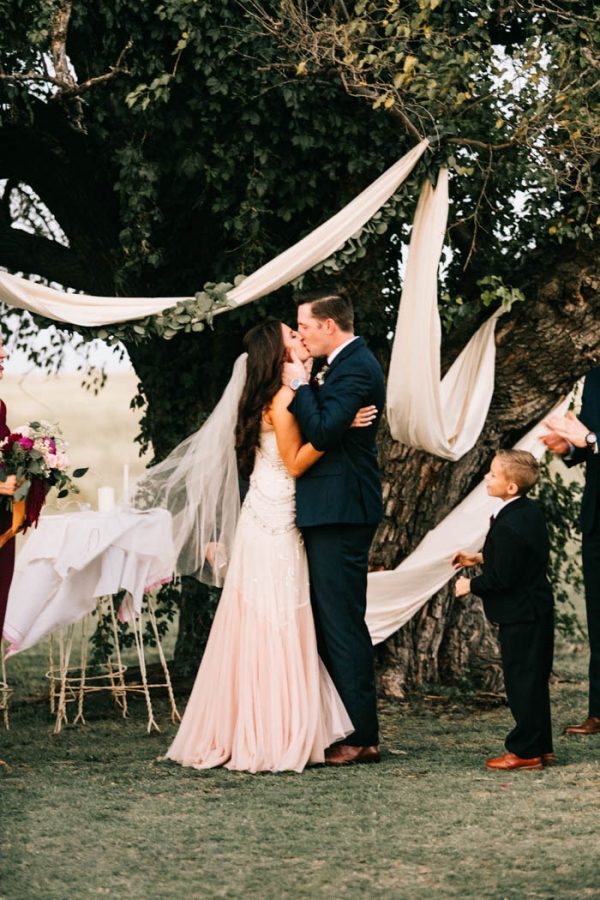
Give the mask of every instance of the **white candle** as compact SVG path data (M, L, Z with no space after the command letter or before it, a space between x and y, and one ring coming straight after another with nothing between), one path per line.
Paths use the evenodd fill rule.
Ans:
M115 505L115 500L114 489L109 486L98 487L97 496L97 507L99 512L108 512L114 509Z
M128 464L123 464L123 478L122 501L122 505L126 507L129 506L129 468Z

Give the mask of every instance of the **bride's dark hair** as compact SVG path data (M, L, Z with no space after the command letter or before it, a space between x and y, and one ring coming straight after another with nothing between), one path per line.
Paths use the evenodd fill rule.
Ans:
M254 466L256 451L259 443L262 414L280 388L283 363L286 359L286 350L283 340L281 324L278 320L269 320L251 329L244 337L244 347L248 354L246 380L239 405L235 436L235 444L240 474L248 479Z

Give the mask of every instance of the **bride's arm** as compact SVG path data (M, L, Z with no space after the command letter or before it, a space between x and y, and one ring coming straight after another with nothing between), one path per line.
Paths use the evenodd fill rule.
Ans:
M290 475L296 477L300 476L323 456L323 452L318 451L309 443L303 444L301 432L294 416L288 411L287 407L293 398L294 392L288 387L282 387L275 396L268 412L268 419L274 427L278 449L284 463Z

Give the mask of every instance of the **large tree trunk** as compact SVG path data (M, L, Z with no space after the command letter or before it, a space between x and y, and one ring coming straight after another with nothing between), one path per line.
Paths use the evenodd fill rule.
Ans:
M457 504L479 482L496 448L511 446L560 399L591 366L600 349L600 258L598 244L583 247L568 259L538 271L522 283L528 301L500 320L497 329L496 387L486 426L475 448L454 464L394 443L388 433L383 433L380 445L386 515L376 537L371 558L374 566L393 569ZM473 598L455 601L448 586L436 595L423 610L387 641L378 653L380 679L385 692L401 698L408 687L437 682L456 683L466 678L479 687L493 691L502 685L498 648L494 629L485 621L480 602Z

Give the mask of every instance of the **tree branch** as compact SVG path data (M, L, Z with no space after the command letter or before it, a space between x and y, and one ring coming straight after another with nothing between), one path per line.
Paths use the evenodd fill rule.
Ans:
M58 242L37 236L8 225L4 219L0 224L0 264L9 271L31 273L51 281L80 290L89 289L89 275L81 269L81 262L75 253Z
M81 83L74 82L68 83L59 78L44 74L32 72L24 73L0 73L0 80L9 80L26 83L31 82L36 82L47 83L56 86L59 90L61 96L66 97L75 97L84 93L99 84L110 80L119 74L129 74L129 70L125 67L111 67L109 71L102 75L93 77Z

